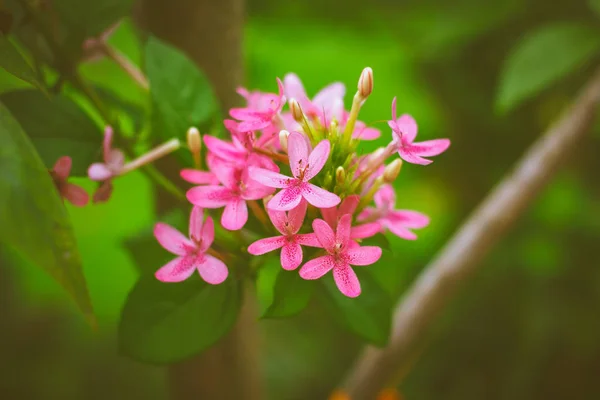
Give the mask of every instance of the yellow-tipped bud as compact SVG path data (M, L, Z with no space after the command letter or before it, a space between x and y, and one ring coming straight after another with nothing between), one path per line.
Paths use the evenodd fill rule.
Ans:
M358 82L358 90L359 96L364 100L371 94L373 90L373 71L369 66L363 69Z
M336 182L338 185L342 185L345 183L346 179L346 174L345 169L341 166L339 166L336 170Z
M383 180L387 183L391 183L396 180L400 172L402 165L402 160L398 158L391 163L386 166L384 170L383 176Z
M297 100L293 98L289 99L289 104L290 110L295 121L299 122L303 122L304 120L304 115L301 107Z
M287 153L288 149L288 138L290 134L289 131L285 130L281 130L279 134L279 139L282 150Z

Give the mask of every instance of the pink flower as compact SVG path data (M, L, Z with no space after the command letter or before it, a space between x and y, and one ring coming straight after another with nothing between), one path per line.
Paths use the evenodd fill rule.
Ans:
M124 155L122 151L117 149L112 148L113 129L109 126L107 126L104 133L103 150L103 155L104 163L95 163L90 166L88 170L88 174L89 178L95 181L104 181L112 178L120 173L124 165Z
M312 205L320 208L336 206L341 201L338 196L308 182L320 172L327 160L330 152L330 144L328 140L322 140L310 153L308 139L298 132L292 132L288 139L288 153L290 166L294 179L278 173L257 167L249 167L250 177L266 186L283 189L276 194L268 203L268 208L279 211L285 211L295 208L301 201L303 197Z
M193 274L194 270L198 271L203 280L210 284L220 284L228 277L228 270L226 266L221 260L206 253L214 239L214 224L212 218L207 217L203 225L203 212L201 208L195 206L190 214L189 239L177 230L169 225L162 223L156 223L154 230L154 235L163 248L178 256L158 270L155 275L158 280L165 282L180 282L185 280Z
M297 234L302 226L307 210L307 203L303 200L298 206L288 212L280 211L268 210L269 217L274 226L283 235L258 240L248 247L248 252L253 255L261 255L275 250L281 248L280 258L282 267L286 270L295 270L302 262L303 255L301 245L305 245L315 247L320 247L315 235L313 234Z
M225 207L221 220L222 226L229 230L239 230L246 224L248 217L248 213L246 200L256 200L261 199L269 195L273 192L272 188L266 187L255 181L249 179L245 170L236 169L222 162L215 164L212 170L222 185L215 185L199 186L189 189L187 193L187 198L193 204L205 208L216 208Z
M350 246L351 216L347 214L340 219L335 235L331 227L322 219L314 219L312 226L318 241L328 254L309 261L303 265L299 272L300 276L304 279L311 280L317 279L325 275L328 271L332 270L335 282L339 290L348 297L357 297L361 292L360 282L350 265L362 266L373 264L381 257L382 252L381 248L374 246Z
M50 172L52 178L61 196L77 207L84 207L89 201L89 197L83 188L71 183L67 182L68 177L70 173L72 165L72 159L68 156L63 156L58 159Z
M293 98L298 101L304 112L310 119L317 116L327 120L330 122L333 116L337 116L338 122L343 111L343 98L345 94L345 86L339 82L332 83L324 88L316 94L312 101L308 97L301 81L297 75L293 73L289 73L284 78L284 94L289 99Z
M387 229L397 236L404 239L411 240L417 239L417 235L410 230L413 229L418 229L426 227L429 223L429 218L425 215L418 212L407 210L398 210L394 209L396 201L395 193L391 185L383 185L374 196L376 207L369 207L364 210L359 217L360 220L371 219L376 218L382 230Z
M204 135L204 142L210 153L212 155L234 165L239 168L244 168L249 165L253 165L272 170L278 170L277 165L268 157L254 152L254 147L250 146L248 147L244 146L232 133L233 142L228 142L209 135ZM208 158L210 168L210 157L209 160Z
M211 185L217 185L220 183L215 174L208 171L204 171L193 169L181 169L180 174L181 178L190 183L200 185L206 184Z
M230 115L235 118L241 121L237 128L241 131L246 132L260 130L272 126L273 120L281 110L285 103L285 99L283 93L283 84L278 78L277 80L279 91L278 95L270 94L265 94L260 104L252 104L251 106L244 108L234 108L230 110Z
M450 139L438 139L415 143L413 142L417 134L417 125L414 119L406 113L398 118L396 116L396 98L394 98L392 104L392 120L388 121L388 124L392 130L392 134L395 142L398 147L398 154L404 160L410 163L425 165L432 163L432 161L424 158L438 155L445 151L450 145Z
M342 201L338 208L334 207L328 208L321 208L320 210L323 218L333 230L337 229L340 218L346 214L353 215L360 201L360 197L357 195L350 195ZM370 237L374 235L380 231L380 225L377 223L366 223L351 228L351 239L362 239Z

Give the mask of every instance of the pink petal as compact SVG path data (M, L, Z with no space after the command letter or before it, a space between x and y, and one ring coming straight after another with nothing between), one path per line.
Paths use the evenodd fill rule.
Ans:
M70 173L72 165L72 161L71 157L67 156L63 156L58 159L54 165L52 170L56 176L58 178L62 180L66 180Z
M212 244L214 240L215 233L214 222L212 218L208 216L205 221L201 233L200 238L201 240L199 244L199 250L205 253Z
M163 248L176 255L182 256L187 254L189 249L191 249L195 247L181 232L167 224L161 223L157 223L154 228L154 236Z
M294 240L301 245L320 248L322 247L321 243L318 241L317 237L314 233L310 233L308 234L298 234L294 236Z
M344 252L345 258L350 265L354 265L361 266L370 265L378 261L382 254L381 248L376 246L364 246L360 247L352 248Z
M417 228L415 229L423 228L429 225L430 220L428 216L419 212L408 210L396 210L388 213L387 218L390 221L401 223L405 226L409 228Z
M220 186L208 185L210 186L199 186L189 189L186 194L187 198L192 204L205 208L219 208L224 206L229 203L233 195L231 189Z
M260 118L263 116L263 113L247 106L246 108L234 108L230 109L230 115L234 118L240 120L246 120ZM240 129L239 124L238 125L238 129Z
M311 179L315 176L321 171L327 160L331 149L330 144L328 140L323 140L317 144L317 145L310 154L308 158L308 167L305 173L304 177L304 181L307 181Z
M380 137L381 133L377 128L367 127L365 123L361 121L356 121L355 128L353 132L353 138L363 140L374 140Z
M357 195L350 195L345 198L341 203L339 207L338 214L338 216L341 216L345 214L354 214L358 205L360 201L360 197Z
M376 222L371 222L373 223L368 223L352 227L350 237L353 239L362 239L367 238L373 236L381 231L381 225Z
M180 282L185 280L189 278L193 273L195 269L194 266L193 259L186 257L177 257L162 267L155 273L155 277L159 280L163 282Z
M332 103L337 99L342 99L345 95L345 88L344 84L339 82L335 82L327 86L317 93L313 99L312 102L316 107L321 108L328 105Z
M413 142L417 134L417 123L411 115L407 114L402 114L399 118L395 120L397 128L398 128L400 133L401 133L402 141L409 144Z
M304 170L309 160L309 148L304 135L298 132L291 132L288 138L288 149L289 163L293 176L297 178L300 176L302 170Z
M350 266L346 264L347 265L336 266L333 270L333 274L335 282L337 286L341 293L350 298L354 298L360 295L361 291L360 283L356 274Z
M100 163L93 163L88 169L88 174L89 178L95 181L103 181L108 179L112 177L113 175L112 171L108 168L106 164Z
M226 205L222 215L221 222L222 226L226 229L231 230L238 230L242 228L246 223L248 219L248 213L247 206L245 201L238 197L239 198L232 198L228 204Z
M299 274L303 279L308 280L314 280L320 278L328 272L334 267L334 259L331 255L326 255L311 260L304 264L300 270Z
M408 240L417 240L417 235L409 229L402 225L398 224L391 223L386 219L382 219L382 224L391 232L395 235L403 239Z
M221 283L226 280L228 274L228 270L225 264L219 259L210 255L204 255L204 257L200 263L198 263L196 267L199 273L203 280L210 284L216 285Z
M301 195L312 205L318 208L326 208L335 206L339 204L341 200L338 196L312 184L308 183L305 183L299 187L301 190Z
M397 99L398 98L394 97L392 103L392 120L395 122L397 118Z
M268 208L266 210L268 214L270 219L274 226L282 235L286 235L288 233L286 229L287 216L285 211L279 211Z
M411 151L416 154L427 157L434 156L438 155L447 150L450 145L450 139L433 139L435 140L423 141L425 142L412 143L411 147Z
M211 170L216 176L219 182L226 188L233 189L237 188L240 181L241 173L240 171L235 169L232 164L228 164L228 163L222 160L214 160L212 163Z
M346 246L350 238L351 226L352 216L349 214L344 214L340 219L337 226L336 235L336 243L342 245L342 248Z
M288 212L287 220L291 228L291 233L297 233L301 228L305 218L307 210L308 203L305 201L301 201L299 205Z
M433 161L423 158L413 152L411 148L411 144L406 146L399 147L398 153L403 160L410 163L414 164L423 165L430 165Z
M284 236L277 236L268 238L260 239L252 243L247 249L249 254L256 255L261 255L283 247L287 241Z
M315 219L312 224L313 230L316 236L318 241L321 245L321 247L329 252L333 252L336 241L335 235L331 227L323 220L319 219Z
M292 241L293 242L287 242L282 248L280 256L281 266L286 270L293 270L297 268L302 262L303 255L301 246L297 243Z
M301 81L297 75L293 73L289 73L285 75L283 83L284 85L284 92L285 96L289 99L294 99L298 101L302 107L306 107L308 99L304 88Z
M302 200L301 188L298 186L290 186L276 193L266 206L274 210L285 211L290 210L297 206Z
M181 178L190 183L203 185L204 184L214 185L218 185L219 181L216 176L212 173L207 171L203 171L192 169L181 169L180 174Z
M223 159L230 160L238 160L244 157L246 153L246 151L242 149L235 147L233 143L227 142L209 135L204 135L203 138L205 144L209 151L215 155Z
M243 174L242 181L243 184L238 186L242 186L241 197L246 200L258 200L263 198L274 193L275 188L270 187L262 184L250 178L246 169Z
M337 218L338 212L336 207L334 206L335 207L321 208L320 211L323 218L329 225L334 230L337 226Z
M202 235L203 217L204 217L203 213L203 209L197 206L194 206L190 214L189 227L189 235L190 239L197 241L201 239Z
M251 179L264 185L269 187L278 188L286 188L295 180L286 176L263 168L255 167L252 166L248 168L248 173Z
M103 157L105 162L108 162L110 159L110 155L112 148L112 146L113 130L111 126L106 126L104 131L103 148Z
M120 150L116 149L111 149L109 153L109 157L105 161L108 168L115 174L122 169L124 165L125 157L124 153Z
M240 122L239 127L240 131L245 132L260 130L267 128L271 123L271 117L267 118L265 117L261 117L256 119L251 120L247 120Z
M113 186L111 181L110 180L106 180L97 188L94 194L92 199L94 203L100 203L105 202L109 200L112 194L113 190Z
M74 205L78 207L82 207L88 204L89 200L89 196L87 192L82 188L76 185L69 183L64 183L61 187L61 192L62 196Z
M394 209L396 201L396 197L395 192L392 186L388 184L385 184L377 191L374 197L375 204L378 208L387 209Z

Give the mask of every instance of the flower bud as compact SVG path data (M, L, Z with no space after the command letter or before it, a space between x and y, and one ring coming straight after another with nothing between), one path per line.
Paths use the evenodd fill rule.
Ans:
M381 158L385 152L385 148L381 147L380 147L374 151L369 157L367 163L367 168L372 169L377 168L381 163Z
M360 96L363 100L367 98L373 91L373 70L369 67L365 67L360 76L358 84L358 92Z
M279 139L282 150L286 152L287 154L288 148L288 138L290 134L289 131L285 130L281 130L279 133Z
M293 117L296 122L303 122L304 120L304 115L301 107L297 100L293 98L292 97L289 101L289 106Z
M199 153L201 149L202 144L200 134L197 128L193 127L190 127L187 132L187 143L191 153L194 154Z
M402 160L401 159L397 159L385 167L383 174L383 178L384 182L388 183L392 183L396 179L400 172L402 164Z
M336 170L336 182L338 185L342 185L345 183L346 179L346 174L345 169L341 166L339 166Z

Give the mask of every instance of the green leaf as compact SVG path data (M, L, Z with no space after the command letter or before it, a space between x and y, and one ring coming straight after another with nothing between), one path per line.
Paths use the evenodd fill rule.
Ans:
M51 169L58 158L67 155L71 157L73 161L71 175L76 176L86 176L89 165L97 159L101 151L102 133L100 129L83 110L69 98L61 96L48 97L36 90L19 90L2 94L0 98L21 125L33 143L47 168Z
M527 34L514 48L504 63L496 106L500 112L506 112L567 75L577 71L600 50L600 33L597 29L577 23L566 23L562 22L545 26Z
M372 344L382 347L387 344L391 328L391 316L393 304L391 297L372 276L361 268L374 268L371 266L354 268L359 278L362 291L357 298L348 298L340 292L330 274L321 279L326 290L326 303L329 307L333 317L355 334Z
M153 134L162 138L171 138L176 137L184 140L187 131L190 126L201 126L208 123L217 111L217 104L209 82L205 76L189 58L180 51L151 36L145 47L145 67L149 82L153 108L152 112Z
M588 0L588 4L591 9L599 16L600 16L600 0Z
M32 67L27 62L14 45L10 42L8 38L0 33L0 67L16 77L35 86L41 90L45 90L43 83L39 79Z
M72 297L91 323L96 323L88 291L82 269L82 264L69 217L61 199L47 170L32 144L16 120L4 105L0 103L0 186L0 241L9 245L22 256L46 271L58 281Z
M389 241L385 235L381 233L377 233L377 234L371 237L362 240L360 243L361 246L377 246L384 250L391 252L391 246Z
M152 276L142 276L130 293L122 312L119 330L119 348L123 354L139 361L160 364L177 362L199 353L213 344L230 330L236 320L239 311L241 299L239 285L230 277L221 285L208 285L195 276L181 283L164 283L157 280Z
M299 276L298 271L286 271L281 266L279 257L270 257L266 264L259 271L257 282L257 289L262 306L261 314L261 318L278 318L289 317L297 314L305 308L308 304L312 295L314 283L303 279Z

